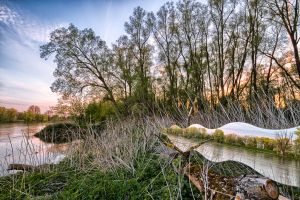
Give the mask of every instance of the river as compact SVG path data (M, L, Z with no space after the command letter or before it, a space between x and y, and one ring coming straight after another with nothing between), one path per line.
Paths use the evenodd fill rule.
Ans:
M9 123L7 124L0 124L0 176L6 175L14 171L7 171L7 168L10 163L20 163L25 164L38 165L46 163L57 163L64 158L64 154L68 149L70 145L68 144L59 144L45 143L38 138L33 135L40 130L48 124L42 123L37 123L28 125L24 123Z
M229 160L237 161L245 164L251 167L263 175L280 183L293 186L300 187L300 161L298 160L285 159L266 153L249 151L249 150L237 147L223 145L211 142L209 142L202 145L199 148L195 149L208 159L215 162L219 162ZM195 141L188 139L176 136L168 135L172 142L181 149L185 151L190 147L197 144Z

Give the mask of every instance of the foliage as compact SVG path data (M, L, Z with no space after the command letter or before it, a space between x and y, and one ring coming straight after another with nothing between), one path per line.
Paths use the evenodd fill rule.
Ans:
M172 125L168 130L167 128L167 133L170 134L182 136L184 134L184 130L177 125Z
M276 140L268 138L262 137L258 137L260 138L256 138L258 148L260 148L270 150L274 150L275 147L276 149Z
M41 58L47 58L52 54L56 53L55 60L58 66L55 70L54 75L56 79L51 88L53 92L58 92L66 96L73 95L75 96L83 92L91 94L94 90L104 92L111 101L115 104L115 98L113 92L113 88L112 83L118 80L111 73L114 69L111 63L112 55L105 42L98 35L97 37L92 29L88 29L80 30L71 23L68 28L61 28L57 29L51 33L50 42L42 46L41 47Z
M283 108L293 101L299 100L300 60L297 45L299 34L292 34L300 25L292 22L299 21L299 5L294 3L289 4L295 14L290 16L289 9L279 12L284 3L288 4L286 0L271 3L265 0L261 1L206 1L200 2L191 0L189 1L167 2L160 7L157 13L147 12L142 7L136 7L124 26L126 34L119 37L111 48L91 29L80 29L72 24L66 27L56 29L51 34L50 41L40 47L42 58L47 58L54 53L57 66L54 73L55 80L51 87L53 91L66 96L76 96L81 95L85 97L110 100L117 109L117 100L127 101L132 98L131 106L136 104L151 108L154 103L161 102L165 107L184 106L195 99L197 103L197 110L208 108L221 108L231 102L237 102L244 105L244 109L251 108L256 101L264 102L266 98L274 99L276 106ZM293 53L288 49L285 34L293 41ZM287 24L295 24L288 28Z
M10 109L4 107L0 107L0 123L3 122L13 122L17 120L18 115L17 110L12 108Z
M294 150L296 155L300 156L300 128L298 128L296 132L295 131L295 135L298 137L294 140Z
M95 102L88 104L87 109L86 107L85 112L86 120L93 123L102 122L108 119L112 118L116 116L116 108L111 102L107 101L102 101L104 102Z
M56 124L52 124L48 125L40 131L34 135L39 138L43 141L51 143L62 143L69 142L75 139L81 139L85 132L86 134L86 129L84 129L73 123L54 123Z
M218 129L216 130L215 131L212 136L215 141L221 143L225 142L224 141L225 136L224 138L224 132L222 130Z
M45 114L40 114L40 108L37 106L31 106L27 109L29 110L24 112L19 112L15 109L14 108L10 108L0 107L0 123L3 122L14 122L18 121L33 122L46 122L49 120L49 116Z
M184 137L190 138L201 139L206 139L210 138L210 135L208 135L206 130L205 128L201 128L189 127L191 128L186 128L184 131Z

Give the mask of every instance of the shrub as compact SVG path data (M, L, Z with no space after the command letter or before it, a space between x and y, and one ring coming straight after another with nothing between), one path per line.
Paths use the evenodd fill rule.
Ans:
M86 131L77 125L72 123L55 123L57 124L52 124L48 125L40 131L33 136L35 136L41 139L41 140L45 142L56 143L62 143L69 142L75 139L80 139L77 137L81 137L85 134L83 133Z
M177 125L172 125L168 130L167 128L167 133L170 134L174 135L178 135L182 136L184 132L184 130Z
M264 137L259 137L261 138L256 138L258 145L259 147L260 145L260 148L269 150L273 150L276 146L276 141L272 139Z
M276 148L277 152L281 154L283 156L285 156L287 152L289 152L290 151L292 146L289 138L285 138L284 137L280 138L277 138L276 141Z
M244 136L246 137L243 137L243 141L245 145L245 146L253 148L257 148L257 141L255 137L248 136Z
M90 103L87 107L85 111L85 115L86 115L88 121L95 123L96 122L101 122L107 119L114 117L116 114L116 109L114 105L109 101L104 101L102 102L96 102Z
M191 128L186 128L184 131L184 136L188 138L206 139L209 138L209 134L208 136L207 132L205 128L201 128L189 127Z
M221 130L220 129L216 129L214 133L213 134L213 138L216 142L223 143L224 143L224 132Z
M296 155L300 155L300 129L299 127L295 133L297 137L298 138L294 140L294 152Z
M237 135L233 134L229 134L225 136L224 141L226 144L236 144L237 139Z

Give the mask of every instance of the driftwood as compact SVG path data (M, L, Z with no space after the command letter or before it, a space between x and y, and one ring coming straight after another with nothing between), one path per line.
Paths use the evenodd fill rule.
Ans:
M280 199L284 200L288 199L279 194L279 188L275 181L261 175L245 175L241 177L236 178L232 177L223 177L212 172L208 172L206 176L207 180L205 181L201 176L203 175L202 166L193 166L188 162L181 171L198 190L202 193L208 192L211 199L234 199L238 200L249 199ZM159 140L165 145L170 148L176 151L181 155L187 160L190 155L192 151L208 141L204 141L196 145L191 147L186 151L184 152L171 142L171 140L165 135L162 137L158 136ZM205 183L209 181L209 184Z
M8 170L14 170L29 171L37 171L47 168L45 167L50 167L54 164L46 164L35 166L34 165L22 164L12 163L11 165L10 163L7 169Z

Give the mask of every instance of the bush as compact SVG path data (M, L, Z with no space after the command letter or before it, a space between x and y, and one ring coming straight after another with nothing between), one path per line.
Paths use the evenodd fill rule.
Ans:
M260 146L260 148L269 150L273 150L276 146L276 141L272 139L264 137L259 137L261 138L256 138L257 142L258 145L256 146Z
M294 152L296 155L300 155L300 129L299 127L295 133L297 137L296 141L295 139L294 142Z
M93 123L100 122L102 122L110 118L111 118L115 117L116 113L116 109L114 105L109 101L105 101L101 102L96 102L90 103L87 107L85 111L85 114L87 118L87 120Z
M238 135L233 134L229 134L227 135L226 135L224 139L224 143L229 144L234 144L232 145L236 144L237 136Z
M212 136L215 141L220 143L224 143L224 132L222 130L218 129L217 128L213 134L213 136Z
M52 143L62 143L69 142L75 139L81 138L84 135L85 129L84 129L73 123L55 123L57 124L52 124L48 125L40 131L33 136L35 136L41 139L42 141Z
M189 127L191 128L186 128L184 131L184 136L188 138L204 139L206 139L210 137L207 133L206 129L205 128L201 128Z
M184 132L184 130L177 125L172 125L168 130L167 128L167 132L168 134L177 135L183 136Z
M255 148L257 148L257 141L255 137L248 136L244 136L246 137L243 137L243 142L246 147Z

